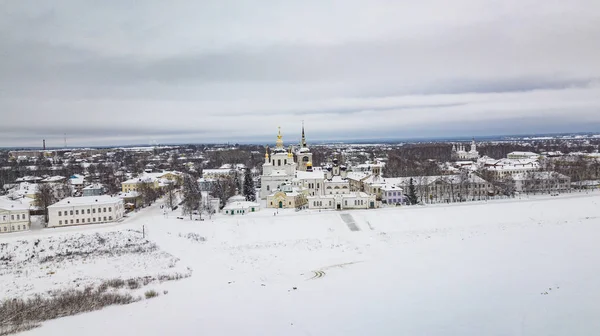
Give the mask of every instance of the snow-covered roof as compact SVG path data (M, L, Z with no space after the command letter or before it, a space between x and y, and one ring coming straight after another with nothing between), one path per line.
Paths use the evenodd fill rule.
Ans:
M85 180L85 178L83 175L75 174L71 176L69 180L72 185L80 185L84 184Z
M203 172L203 176L214 175L228 175L232 174L232 169L228 168L226 169L203 169L202 174Z
M507 156L513 156L530 157L536 157L540 155L540 154L532 152L516 151L510 153L508 153Z
M231 202L241 202L246 201L246 200L245 196L241 195L234 195L228 199L228 203Z
M82 189L85 190L89 190L102 189L103 187L103 185L99 183L94 183L92 184L87 186Z
M332 176L332 178L327 180L327 182L332 183L347 183L348 181L348 180L336 175L337 176Z
M118 202L123 202L119 197L114 197L106 195L100 196L93 196L73 197L69 197L62 200L48 207L49 208L69 206L80 205L86 205L109 204L114 204Z
M260 204L258 203L246 201L242 201L238 202L233 202L229 203L223 208L224 210L239 209L247 209L253 207L259 208Z
M35 176L23 176L25 177L18 178L14 181L17 182L26 182L41 181L42 179L41 177Z
M311 172L307 171L296 171L296 178L301 179L324 179L324 171L320 169L316 168Z
M0 198L0 209L5 210L28 210L29 208L29 203L22 202L18 201L12 201L4 198Z
M395 185L385 184L381 189L381 190L386 191L403 191L403 189Z
M57 175L55 176L48 177L42 180L41 182L60 182L65 180L67 178L62 176Z
M347 174L347 178L352 180L359 181L371 175L369 173L361 172L348 172Z

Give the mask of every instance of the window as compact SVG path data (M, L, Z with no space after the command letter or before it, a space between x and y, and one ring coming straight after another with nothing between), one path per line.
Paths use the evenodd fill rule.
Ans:
M90 214L90 209L88 207L87 212L87 214Z
M108 211L111 212L112 210L111 206L110 208L109 206Z
M90 223L91 219L89 218L87 218L87 222Z
M73 210L70 210L70 215L73 215Z
M62 216L62 212L60 211L58 211L58 216Z
M11 214L11 220L14 220L15 219L13 214L12 216Z
M79 219L76 219L76 223L79 224Z
M112 216L109 216L109 220L112 220L113 219Z
M96 213L96 209L94 209L96 208L92 209L92 213Z
M71 219L70 222L70 224L73 224L73 219Z
M103 217L104 219L105 222L107 219L107 217L106 216Z
M4 229L5 233L7 231L7 227L5 225Z
M94 216L93 221L94 222L96 222L96 218Z
M62 220L59 220L59 225L62 225Z
M21 226L19 224L18 226L18 230L21 230Z
M105 206L103 209L103 212L107 212L107 208Z
M75 210L75 215L79 215L79 210Z

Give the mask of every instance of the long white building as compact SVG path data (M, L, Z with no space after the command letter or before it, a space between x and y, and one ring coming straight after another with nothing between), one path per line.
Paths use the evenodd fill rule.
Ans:
M29 230L30 226L29 205L3 199L0 199L0 233L7 233L12 232Z
M48 207L48 212L49 218L48 227L53 227L71 225L91 224L113 222L122 218L124 213L124 206L123 202L120 198L104 195L100 196L70 197L62 200Z

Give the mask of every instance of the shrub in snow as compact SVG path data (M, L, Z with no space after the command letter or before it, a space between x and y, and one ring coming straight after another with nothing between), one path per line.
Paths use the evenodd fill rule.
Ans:
M152 298L155 297L156 297L160 294L154 290L148 290L150 291L146 291L145 294L146 299Z
M0 335L5 335L33 328L39 325L40 322L57 318L100 309L106 306L128 304L136 301L131 295L127 294L105 292L105 290L95 289L91 286L81 290L55 291L50 298L44 298L40 296L25 300L21 299L6 299L0 303Z

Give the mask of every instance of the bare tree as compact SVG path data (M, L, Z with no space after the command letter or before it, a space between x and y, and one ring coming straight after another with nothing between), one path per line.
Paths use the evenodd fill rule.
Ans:
M171 210L175 207L176 203L175 194L175 188L173 184L168 184L166 188L166 190L165 205L171 209Z
M38 184L38 189L34 197L34 205L40 208L44 213L44 217L45 223L48 223L48 206L52 205L57 201L57 197L56 197L54 188L50 184L46 183Z
M139 192L142 199L142 203L146 206L150 205L157 199L158 195L158 194L154 187L152 182L147 182L141 181L138 185L137 191Z
M189 215L191 220L194 211L199 210L202 196L199 186L197 182L193 177L186 173L183 178L182 190L183 196L183 215Z
M221 208L225 206L227 201L230 197L234 196L236 191L236 186L233 178L228 177L218 179L213 183L211 192L214 197L219 198Z

